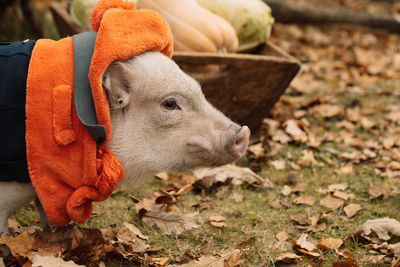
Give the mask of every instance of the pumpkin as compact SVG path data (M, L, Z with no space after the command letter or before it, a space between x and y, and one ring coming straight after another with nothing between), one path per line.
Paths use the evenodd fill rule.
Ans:
M236 52L239 42L234 29L231 24L224 19L214 14L201 6L194 0L137 0L137 8L146 8L155 10L162 14L169 24L172 30L174 37L174 47L176 51L216 52Z

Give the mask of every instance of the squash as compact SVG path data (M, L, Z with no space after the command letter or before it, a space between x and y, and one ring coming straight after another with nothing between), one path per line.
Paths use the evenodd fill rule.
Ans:
M236 52L239 42L234 29L229 22L202 7L194 0L137 0L137 8L147 8L160 12L170 25L175 39L174 43L176 51L218 52Z

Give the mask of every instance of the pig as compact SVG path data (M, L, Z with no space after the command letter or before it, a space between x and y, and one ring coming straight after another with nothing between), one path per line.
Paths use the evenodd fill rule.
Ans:
M204 96L198 83L179 68L175 62L158 52L148 51L122 62L114 62L107 69L103 76L103 86L107 93L113 130L108 147L113 151L122 164L126 176L117 185L116 191L126 190L139 185L159 172L165 171L180 172L200 166L220 166L234 161L244 155L248 145L250 132L247 126L242 127L233 122L209 103ZM0 235L8 234L7 218L13 211L34 200L40 215L41 223L50 224L31 184L14 182L0 182Z

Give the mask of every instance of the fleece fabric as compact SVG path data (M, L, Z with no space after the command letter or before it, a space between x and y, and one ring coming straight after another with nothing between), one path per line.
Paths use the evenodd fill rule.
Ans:
M26 91L26 83L29 63L35 43L32 39L22 42L6 43L0 44L0 125L5 128L0 132L0 140L2 140L2 153L0 153L0 182L8 182L12 181L23 182L30 182L26 154L25 131L25 113Z
M28 73L26 107L26 139L29 174L40 201L50 221L59 226L67 225L71 220L79 223L87 221L91 214L93 201L102 201L109 197L116 185L124 176L122 165L111 151L106 148L112 133L109 107L106 93L102 86L103 75L107 67L114 61L123 61L149 50L163 52L167 57L172 57L173 41L171 31L166 21L156 12L149 10L135 10L134 2L121 0L100 0L94 10L92 16L93 30L97 31L97 37L88 75L93 97L98 124L105 126L107 137L100 145L96 143L77 116L74 101L73 37L69 37L56 41L45 39L38 40L33 50Z

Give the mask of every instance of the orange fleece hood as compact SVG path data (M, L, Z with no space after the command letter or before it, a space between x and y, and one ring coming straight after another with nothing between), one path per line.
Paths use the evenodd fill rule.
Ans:
M135 4L127 0L100 0L93 12L91 20L93 28L97 35L88 75L98 124L104 126L106 133L106 139L98 145L78 118L74 102L74 56L73 37L67 37L57 41L42 39L38 40L33 50L28 72L26 108L26 136L28 165L30 178L42 205L50 221L60 226L66 225L72 220L80 223L90 219L93 201L102 201L108 198L124 175L122 165L112 152L106 148L112 133L112 129L107 95L102 86L103 75L108 66L115 61L123 61L147 51L158 51L172 58L173 46L173 39L171 31L167 23L157 12L149 10L135 10Z

